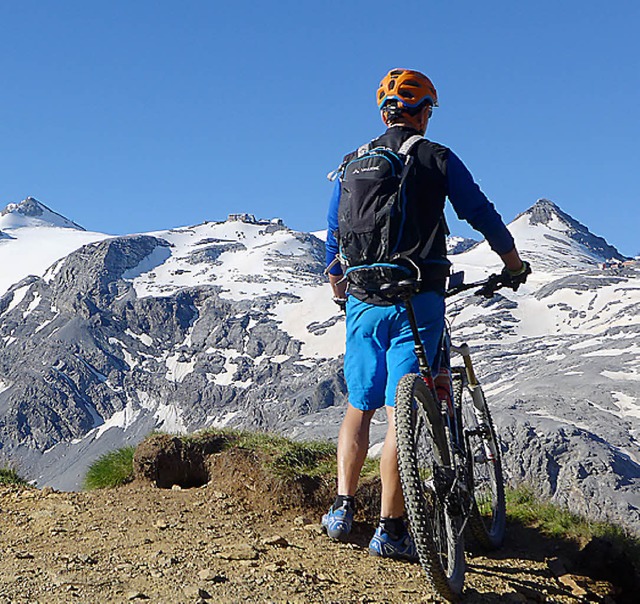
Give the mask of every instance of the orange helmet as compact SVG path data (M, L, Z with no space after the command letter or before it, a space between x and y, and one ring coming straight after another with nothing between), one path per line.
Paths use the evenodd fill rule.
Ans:
M426 100L433 106L438 106L437 92L429 78L420 72L412 70L395 68L391 70L382 80L377 91L377 100L378 108L382 109L385 103L390 100L395 100L400 104L407 108L415 108Z

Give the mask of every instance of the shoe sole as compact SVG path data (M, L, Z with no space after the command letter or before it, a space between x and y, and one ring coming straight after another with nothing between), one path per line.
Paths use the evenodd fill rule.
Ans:
M400 554L396 555L383 555L377 550L369 548L369 553L371 556L383 558L388 559L398 560L410 562L418 562L419 560L417 556L416 557L408 556Z
M325 527L324 527L327 534L331 539L343 542L347 540L349 533L349 532L330 530Z

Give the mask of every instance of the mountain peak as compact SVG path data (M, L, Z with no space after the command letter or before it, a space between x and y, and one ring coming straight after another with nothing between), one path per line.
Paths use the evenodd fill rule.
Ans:
M519 216L529 215L529 223L533 226L539 224L548 224L556 218L570 226L578 225L584 229L586 228L560 209L555 203L550 200L542 198L537 201L533 206Z
M532 207L517 216L514 222L519 221L523 222L526 220L529 226L533 227L544 226L555 232L562 231L572 240L584 248L592 255L602 260L616 259L621 260L627 259L616 248L608 243L605 239L594 234L584 225L565 212L551 200L541 198Z
M79 230L85 230L84 228L51 209L33 197L29 196L20 203L9 203L0 213L0 225L4 228L8 229L29 226L49 226Z

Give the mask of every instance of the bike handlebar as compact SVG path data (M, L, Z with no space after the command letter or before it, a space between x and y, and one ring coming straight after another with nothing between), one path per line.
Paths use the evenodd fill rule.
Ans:
M517 292L520 285L526 282L528 275L531 274L531 265L524 261L522 269L519 273L512 275L506 268L499 274L493 274L483 280L472 283L463 283L464 273L454 273L449 280L449 288L445 293L445 297L449 297L464 291L477 288L474 294L488 298L492 298L498 290L504 287L508 287Z
M531 272L530 264L524 263L523 272L512 277L506 269L499 274L493 274L483 280L471 283L463 283L464 274L461 272L452 274L449 278L449 286L443 295L447 298L472 289L477 289L473 294L491 298L501 288L508 287L516 291ZM406 279L384 284L377 290L380 294L389 298L398 298L402 300L407 300L417 293L421 291L419 279Z
M493 274L483 280L470 283L461 283L457 285L451 286L445 291L445 297L450 297L458 294L462 292L477 288L474 294L483 296L490 299L501 288L509 285L509 277L503 274Z
M499 274L493 274L483 280L471 283L460 283L449 287L445 292L445 297L449 297L471 289L478 288L474 295L482 295L488 298L492 297L496 291L505 286L510 286L510 280L507 275ZM396 296L402 299L408 299L420 291L419 281L412 279L407 279L397 282L389 283L380 287L380 292L389 296Z

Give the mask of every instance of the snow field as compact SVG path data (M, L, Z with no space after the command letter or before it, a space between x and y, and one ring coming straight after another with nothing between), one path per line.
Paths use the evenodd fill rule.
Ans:
M72 252L87 244L107 239L110 235L67 228L32 226L30 227L16 227L6 232L14 239L0 240L0 296L6 292L10 286L20 281L29 275L43 276L49 267ZM1 230L8 229L2 225ZM49 278L53 275L50 271Z

